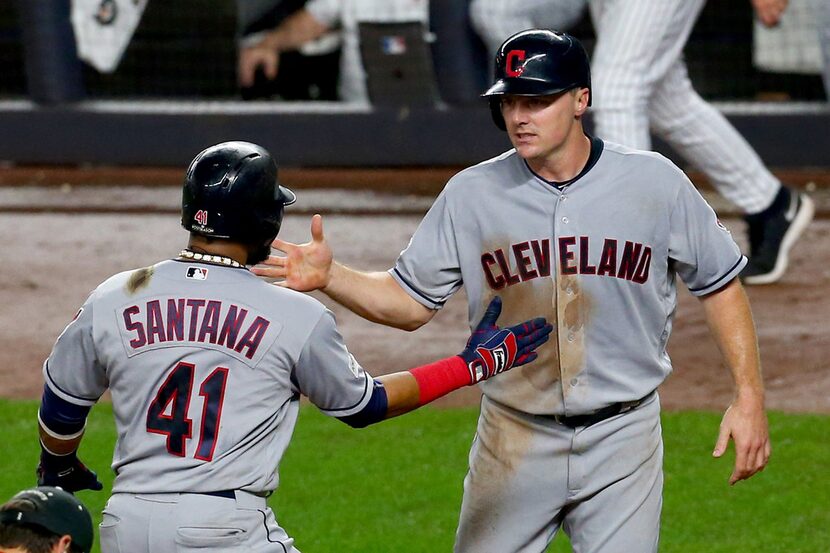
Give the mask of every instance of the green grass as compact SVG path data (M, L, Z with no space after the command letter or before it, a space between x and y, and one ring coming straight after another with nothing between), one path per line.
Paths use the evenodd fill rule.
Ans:
M357 553L451 551L469 445L474 433L477 409L441 410L428 409L357 432L309 408L303 408L294 438L281 467L281 486L271 501L279 519L304 553L353 552ZM730 488L727 483L733 458L717 460L711 457L720 414L688 412L663 414L666 483L661 544L661 552L826 552L830 538L830 416L770 414L774 452L770 466L759 476ZM33 484L38 451L35 435L36 402L0 401L0 424L4 431L4 459L0 476L0 499ZM107 488L112 485L109 464L115 432L108 404L95 407L81 450L82 460L97 470ZM98 516L106 500L106 493L82 492L78 495ZM549 551L571 551L561 534Z

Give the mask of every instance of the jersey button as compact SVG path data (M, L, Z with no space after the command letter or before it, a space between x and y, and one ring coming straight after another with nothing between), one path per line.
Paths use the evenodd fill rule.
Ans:
M562 217L562 222L566 224L570 222L569 221L568 217Z
M566 290L566 293L569 295L573 295L573 289L570 287L569 286Z
M575 336L573 333L569 333L567 337L567 339L569 342L573 342L575 338Z
M572 378L570 381L570 385L572 386L576 386L577 385L579 381L578 378Z

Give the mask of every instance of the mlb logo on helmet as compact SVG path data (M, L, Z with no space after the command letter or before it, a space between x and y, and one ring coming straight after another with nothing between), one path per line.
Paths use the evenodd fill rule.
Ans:
M206 210L198 210L193 217L195 221L202 226L207 225L208 213Z

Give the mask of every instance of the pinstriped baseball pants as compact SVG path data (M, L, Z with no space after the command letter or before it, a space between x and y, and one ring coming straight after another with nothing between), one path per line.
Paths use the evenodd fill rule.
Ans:
M591 0L589 6L598 38L592 61L593 83L593 113L596 135L609 141L640 149L651 149L650 129L670 144L675 150L705 174L723 196L747 213L759 212L771 204L781 184L764 165L755 151L724 117L695 92L689 79L682 51L705 0Z

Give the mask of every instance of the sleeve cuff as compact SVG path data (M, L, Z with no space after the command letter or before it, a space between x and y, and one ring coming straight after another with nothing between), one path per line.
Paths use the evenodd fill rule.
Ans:
M748 262L747 258L745 256L741 255L738 261L725 273L704 286L695 288L689 288L689 292L695 296L703 296L718 290L723 287L737 277Z

